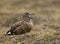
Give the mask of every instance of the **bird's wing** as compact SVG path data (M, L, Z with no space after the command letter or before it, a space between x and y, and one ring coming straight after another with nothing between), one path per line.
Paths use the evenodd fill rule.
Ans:
M10 30L13 30L11 31L15 30L18 26L20 26L22 21L18 21L20 22L17 22L12 25Z

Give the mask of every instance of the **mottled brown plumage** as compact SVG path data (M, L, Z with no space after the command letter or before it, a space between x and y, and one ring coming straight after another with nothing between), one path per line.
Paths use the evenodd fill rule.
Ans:
M23 15L23 19L22 20L17 22L11 26L11 29L5 34L7 35L11 35L16 34L14 35L23 34L29 32L30 32L33 26L32 17L33 14L31 14L27 12L28 13L24 13Z

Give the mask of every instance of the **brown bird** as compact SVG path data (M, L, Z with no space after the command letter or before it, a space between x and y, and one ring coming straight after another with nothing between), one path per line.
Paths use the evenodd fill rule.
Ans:
M23 14L22 19L22 20L17 22L12 25L10 30L8 31L7 31L6 35L14 35L23 34L31 31L31 30L33 26L33 21L32 21L34 14L26 12L26 13Z

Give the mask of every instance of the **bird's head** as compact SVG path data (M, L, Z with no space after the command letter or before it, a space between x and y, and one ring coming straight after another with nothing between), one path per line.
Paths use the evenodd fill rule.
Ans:
M27 12L23 14L23 19L29 19L29 20L34 18L34 14L32 13Z

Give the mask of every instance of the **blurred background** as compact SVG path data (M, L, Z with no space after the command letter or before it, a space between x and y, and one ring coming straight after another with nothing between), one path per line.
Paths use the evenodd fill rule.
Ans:
M2 24L6 25L9 25L14 22L16 21L14 20L19 20L20 18L19 14L20 15L23 13L27 12L31 12L35 14L38 18L39 20L39 18L42 19L49 19L53 21L53 19L54 19L60 22L59 20L60 18L60 14L59 16L60 12L60 0L0 0L0 25L4 25ZM18 19L18 17L19 17L19 18ZM9 24L7 24L7 23L8 23Z
M48 40L46 39L46 37L49 37L51 33L52 40L55 37L55 38L60 38L60 34L59 33L60 33L60 30L57 29L60 29L60 0L0 0L0 29L1 31L0 31L0 36L2 36L3 34L5 34L6 31L9 30L10 27L11 27L12 24L18 21L21 20L21 15L26 12L30 12L36 15L35 19L33 20L36 27L40 30L40 34L42 35L44 40L46 39L45 43L46 42L46 44L48 44L47 41L49 41L50 40L50 38L48 38ZM49 44L52 44L55 43L55 44L59 44L59 42L58 43L55 43L55 42L52 43L49 42ZM55 36L54 34L56 33L59 32L58 35ZM44 30L45 28L49 30ZM47 36L47 32L49 36ZM40 29L42 29L41 31ZM55 39L53 41L55 41ZM60 41L60 39L58 41ZM40 38L40 37L37 37ZM39 28L38 28L39 27ZM48 27L48 28L47 28ZM35 30L36 31L36 30ZM34 32L35 33L35 32ZM41 33L42 33L42 34ZM44 34L45 33L45 34ZM52 35L53 35L53 36ZM58 36L59 35L59 36ZM46 37L45 37L46 36ZM58 37L57 36L58 36ZM42 44L42 43L41 44Z

